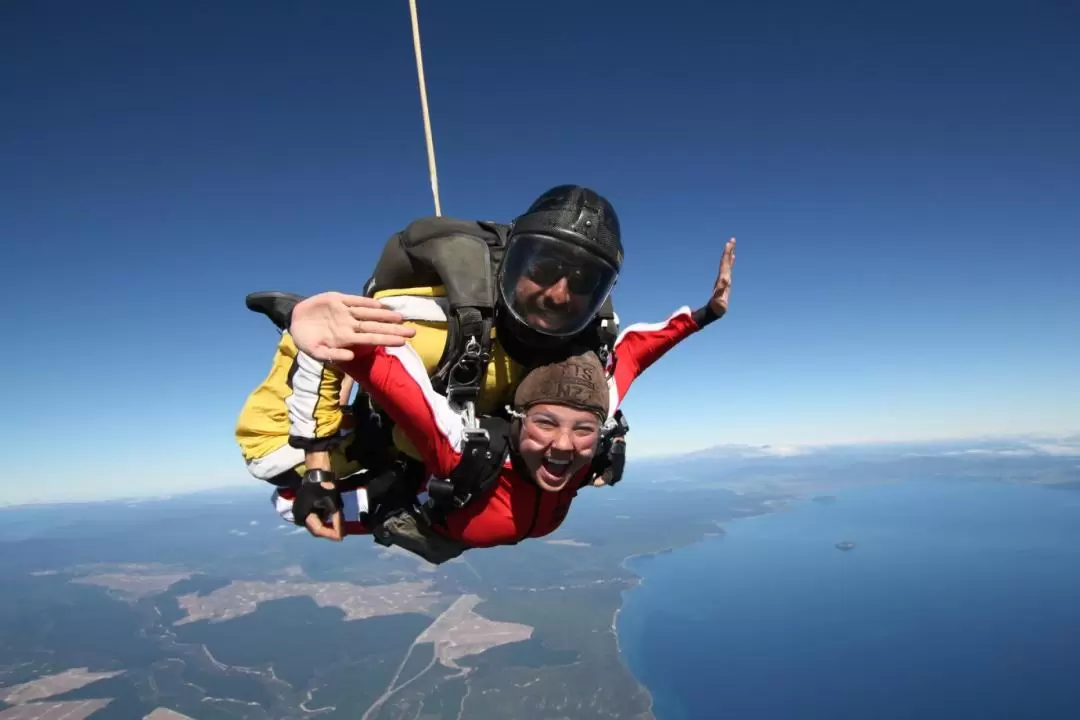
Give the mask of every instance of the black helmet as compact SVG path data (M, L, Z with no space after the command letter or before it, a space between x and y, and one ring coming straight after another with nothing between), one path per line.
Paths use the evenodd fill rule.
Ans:
M508 314L509 328L523 341L531 345L567 340L584 330L596 316L616 283L623 258L619 220L611 203L591 189L575 185L562 185L550 189L534 201L528 210L514 221L499 270L498 282L501 304Z

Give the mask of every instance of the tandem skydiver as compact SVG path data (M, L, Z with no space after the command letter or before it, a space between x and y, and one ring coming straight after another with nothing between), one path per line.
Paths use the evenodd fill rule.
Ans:
M472 419L433 388L424 364L412 346L381 342L367 331L368 303L335 294L316 295L296 305L289 327L299 347L316 357L331 358L368 393L406 435L423 460L411 498L399 495L394 505L372 514L365 487L337 496L331 519L317 534L337 540L348 534L373 534L380 544L399 546L437 565L469 549L506 545L550 534L561 525L578 490L586 484L604 424L611 419L635 379L677 344L727 313L736 247L734 237L725 244L718 274L708 301L698 309L680 308L663 323L631 325L621 332L605 364L591 348L564 348L537 364L516 387L507 416L483 416L477 426L488 435L487 454L479 457L474 453ZM447 478L475 496L468 503L447 506L430 503L438 482ZM510 296L527 281L532 264L527 262L522 276L502 290ZM345 306L354 301L346 322L329 310ZM308 513L295 507L290 509L297 520ZM279 501L279 511L288 512L287 501Z
M364 329L375 334L371 340L390 345L409 344L421 359L437 390L447 394L457 407L468 406L473 413L488 413L508 403L526 368L571 344L584 345L607 357L619 327L609 293L617 280L623 257L619 220L610 202L586 187L566 185L549 189L510 225L445 218L424 218L391 237L364 291L368 297L326 294L341 301L321 308L328 322L354 308L367 307ZM249 397L236 425L236 437L252 474L279 487L287 500L303 489L303 477L336 480L362 469L378 469L403 454L421 459L405 435L361 393L350 407L335 400L345 376L330 362L344 356L331 352L315 357L298 350L288 327L290 310L300 298L282 293L249 295L248 307L265 314L283 331L271 369L263 383ZM625 420L608 428L605 445L594 466L595 484L615 484L621 475ZM341 429L346 420L356 425L351 431Z

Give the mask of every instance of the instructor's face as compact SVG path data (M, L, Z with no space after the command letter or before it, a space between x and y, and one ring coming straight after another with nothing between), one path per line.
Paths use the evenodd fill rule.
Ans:
M615 268L589 251L570 242L542 235L521 235L511 239L502 262L500 273L500 289L509 310L521 323L539 332L557 336L571 336L583 330L599 311L617 276Z
M562 490L573 477L592 460L598 443L600 432L600 423L596 415L590 412L553 404L539 404L530 408L522 422L519 440L519 451L523 461L536 483L545 491L556 492Z
M542 284L526 274L518 279L515 290L517 304L529 325L552 332L558 332L565 326L576 321L583 314L588 312L591 299L590 295L575 293L571 286L571 278L564 274L549 284Z

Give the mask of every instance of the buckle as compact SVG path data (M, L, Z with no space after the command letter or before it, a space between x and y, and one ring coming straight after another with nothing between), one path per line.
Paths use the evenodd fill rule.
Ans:
M490 436L487 430L479 426L469 426L464 429L464 444L466 449L481 445L490 445Z
M432 478L428 480L427 488L428 495L437 502L442 502L452 497L455 489L453 483L446 479L438 478Z
M458 405L458 398L464 395L466 405L476 399L483 381L483 374L490 359L490 353L485 351L477 339L475 335L471 335L466 343L463 353L448 374L447 397L453 405Z

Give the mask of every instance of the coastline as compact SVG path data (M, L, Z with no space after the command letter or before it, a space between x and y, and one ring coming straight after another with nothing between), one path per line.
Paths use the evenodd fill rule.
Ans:
M611 630L615 643L617 655L621 664L647 698L647 707L643 715L637 716L657 720L655 713L655 700L652 690L635 674L622 650L621 639L617 622L626 603L627 594L644 584L645 578L630 566L636 560L668 554L725 535L724 526L720 523L729 523L777 514L789 510L798 503L810 501L811 497L791 495L780 498L781 502L779 507L770 505L761 511L716 522L717 531L702 532L701 536L692 541L645 552L635 553L623 558L618 567L633 576L630 586L620 592L620 604L615 610L612 617Z
M700 547L671 559L637 563L629 556L624 566L637 577L632 587L641 588L651 573L654 585L622 600L630 614L612 620L617 634L625 620L628 635L617 639L621 660L648 693L652 718L712 717L723 706L736 715L749 708L772 717L797 716L808 709L824 716L874 717L875 713L914 717L939 704L938 687L948 702L988 717L1045 716L1076 717L1080 702L1062 652L1080 656L1075 647L1063 651L1053 629L1075 615L1080 582L1061 580L1060 570L1078 557L1076 519L1080 504L1076 497L1058 498L1024 483L1012 487L997 480L959 481L949 478L930 478L836 491L838 508L818 507L819 495L793 505L798 513L749 525L730 525L727 545ZM994 659L998 653L1018 647L1049 688L1033 710L1023 681ZM853 560L831 548L838 530L865 538L870 555ZM882 695L856 693L837 701L851 685L880 683L886 669L899 671L889 679L899 700ZM724 680L716 680L709 660L722 639L726 650ZM936 684L955 667L958 658L968 658L963 682ZM744 580L737 589L710 568L740 571ZM774 694L776 665L786 665L785 691ZM799 597L803 612L788 621L790 597ZM806 653L791 651L784 638L805 639ZM835 608L841 595L846 612L822 616L820 609ZM956 624L956 608L979 608ZM670 599L686 595L686 607L667 608ZM901 595L910 599L898 610L890 602ZM1020 625L1011 620L1022 614L1033 618ZM891 621L903 630L880 631ZM780 594L760 602L776 586Z

